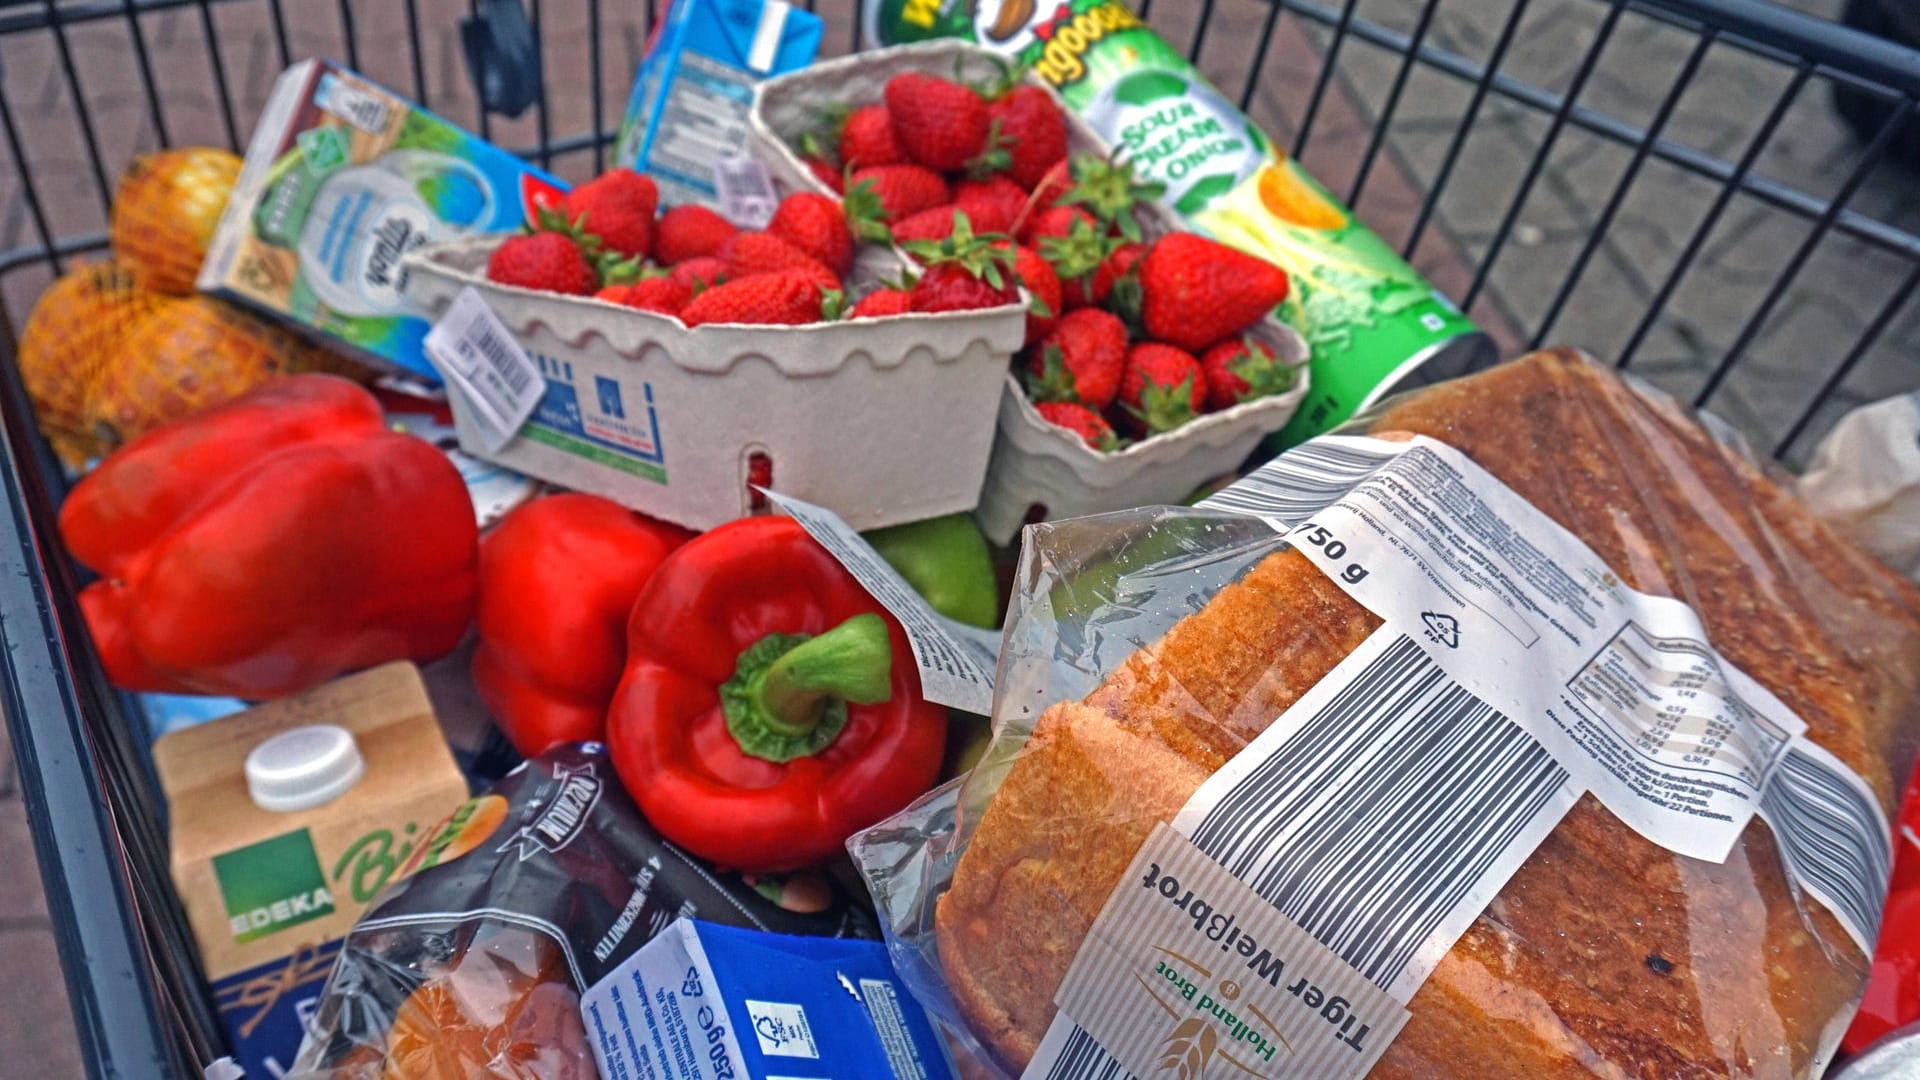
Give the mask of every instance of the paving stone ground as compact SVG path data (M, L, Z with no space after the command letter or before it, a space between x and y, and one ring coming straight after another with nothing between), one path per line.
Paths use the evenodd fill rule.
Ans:
M1496 91L1461 137L1473 84L1429 65L1410 70L1356 206L1390 242L1405 244L1430 190L1440 190L1412 261L1454 299L1472 298L1471 314L1512 354L1539 336L1617 360L1671 277L1678 281L1633 356L1631 368L1678 395L1693 397L1736 344L1809 230L1808 221L1746 193L1730 198L1684 273L1677 263L1719 195L1720 185L1655 155L1623 187L1635 148L1569 125L1548 145L1549 113ZM146 13L137 20L160 101L150 108L124 15L65 28L71 75L50 33L0 36L0 82L23 156L0 143L0 253L101 232L110 180L130 154L162 142L243 143L285 56L336 57L471 127L479 124L458 44L459 0L329 5L232 1ZM1866 329L1884 316L1884 331L1786 456L1798 461L1843 408L1920 386L1920 304L1883 311L1915 259L1834 234L1812 250L1710 405L1771 452ZM1723 41L1705 47L1691 81L1666 104L1701 35L1630 12L1619 19L1575 100L1582 111L1642 129L1667 112L1662 134L1682 154L1737 161L1794 76L1789 68ZM44 908L22 867L33 859L3 737L0 741L0 858L15 870L0 880L0 1078L80 1075ZM1271 21L1265 0L1219 0L1196 53L1203 71L1234 94L1249 86L1248 111L1283 145L1292 145L1326 53L1326 28L1290 13ZM1434 0L1425 43L1473 65L1486 62L1516 9L1521 12L1500 72L1553 97L1566 93L1600 38L1608 7L1599 0ZM589 66L598 42L600 121L616 121L655 3L602 3L600 34L590 32L588 0L544 0L549 127L557 138L591 131L597 102ZM1348 193L1401 69L1402 51L1348 38L1301 159L1338 193ZM1830 199L1853 173L1861 148L1835 118L1824 78L1812 78L1786 107L1751 172L1788 198ZM1849 204L1870 225L1920 233L1920 180L1890 165L1868 174ZM1358 0L1354 16L1404 36L1419 33L1427 0ZM0 269L0 304L16 329L48 274L34 265ZM1149 19L1182 48L1195 41L1201 4L1159 0ZM491 119L486 134L513 148L538 145L540 121L533 115ZM826 52L850 48L850 0L820 3L831 24ZM571 179L592 173L592 154L580 151L550 162ZM1552 325L1542 326L1578 259L1587 261ZM1509 215L1515 223L1476 293L1475 279ZM1842 0L1794 0L1790 7L1833 19ZM21 178L30 179L45 225L32 213ZM1439 171L1458 138L1458 158L1443 185ZM409 10L420 28L418 53L409 44ZM1521 200L1521 188L1542 153L1546 161ZM0 5L5 22L35 5ZM271 15L284 17L285 55ZM232 109L222 109L216 71Z

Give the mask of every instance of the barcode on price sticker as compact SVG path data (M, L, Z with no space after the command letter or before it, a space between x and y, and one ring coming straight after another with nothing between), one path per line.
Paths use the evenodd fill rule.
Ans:
M511 440L534 412L545 389L539 369L475 289L470 286L462 290L425 338L424 350L458 398L456 402L475 421L487 451L496 452Z
M1892 841L1890 829L1872 793L1859 778L1825 750L1802 737L1795 740L1775 771L1761 801L1759 813L1767 821L1796 880L1826 904L1865 952L1872 954L1892 869Z
M1283 534L1346 495L1358 483L1398 456L1403 448L1367 438L1324 437L1292 449L1227 488L1198 503L1199 508L1229 511L1261 517Z

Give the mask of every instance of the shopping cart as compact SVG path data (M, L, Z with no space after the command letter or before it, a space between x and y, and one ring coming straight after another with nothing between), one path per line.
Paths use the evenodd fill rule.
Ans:
M1221 86L1512 351L1543 340L1571 340L1729 418L1763 453L1793 462L1844 404L1890 382L1920 383L1893 345L1920 280L1920 246L1888 152L1914 131L1920 52L1757 0L1139 0L1140 9ZM243 144L272 74L307 54L334 57L564 174L584 177L603 164L638 52L662 4L632 0L341 0L335 5L254 0L22 0L0 3L0 207L0 302L15 333L36 292L70 260L102 247L111 180L130 153L159 144ZM17 372L0 363L5 509L0 522L0 689L83 1052L95 1077L193 1076L223 1048L179 906L168 885L164 820L138 714L103 678L76 606L76 571L59 551L53 522L65 479L35 431ZM1781 154L1836 92L1880 104L1870 139L1807 161ZM1845 270L1855 319L1797 330L1803 291ZM864 44L854 3L821 3L830 54ZM1570 221L1542 210L1543 196L1580 188ZM513 61L522 28L538 43L539 71ZM1734 408L1741 385L1769 391L1768 406ZM1756 243L1772 253L1756 265L1741 251Z

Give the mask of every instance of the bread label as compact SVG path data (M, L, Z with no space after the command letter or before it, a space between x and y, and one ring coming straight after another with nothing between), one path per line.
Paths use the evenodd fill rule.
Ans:
M1073 1062L1098 1054L1090 1039L1141 1077L1167 1071L1186 1077L1246 1074L1258 1077L1328 1080L1365 1076L1409 1016L1405 1008L1177 832L1158 824L1102 910L1055 998L1062 1011L1025 1076L1075 1075ZM1088 1018L1078 1035L1069 1016Z

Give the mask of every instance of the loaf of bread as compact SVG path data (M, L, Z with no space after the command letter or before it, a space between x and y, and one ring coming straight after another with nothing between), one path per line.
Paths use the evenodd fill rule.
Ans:
M1867 962L1828 911L1789 883L1768 826L1756 816L1721 866L1678 856L1648 841L1584 796L1411 998L1411 1019L1371 1075L1392 1080L1549 1080L1596 1077L1804 1079L1836 1040L1864 983ZM1570 352L1546 352L1406 397L1376 417L1371 431L1426 434L1456 447L1593 548L1630 586L1692 604L1718 650L1806 720L1809 737L1861 774L1891 816L1920 728L1920 593L1824 528L1754 467L1723 448L1675 406L1646 399L1607 369ZM1048 707L973 831L934 917L941 967L969 1029L1011 1073L1024 1068L1054 1015L1053 997L1094 918L1155 822L1168 821L1200 784L1362 641L1380 622L1290 549L1267 557L1157 642L1135 653L1082 702Z

